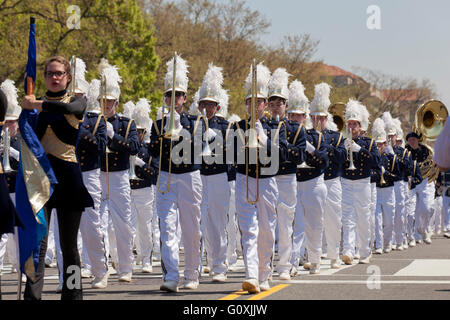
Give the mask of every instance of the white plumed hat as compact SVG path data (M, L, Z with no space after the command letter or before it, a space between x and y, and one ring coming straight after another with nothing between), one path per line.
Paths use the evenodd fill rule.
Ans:
M75 73L73 78L72 81L74 81L74 89L73 93L80 93L84 95L87 95L89 90L89 83L85 80L86 66L85 62L81 59L79 58L75 58L75 62L72 58L71 60L71 64L72 72Z
M387 137L385 129L385 124L383 120L384 119L378 118L374 121L372 128L372 136L376 143L382 143L386 142L387 138L385 137Z
M133 118L136 124L137 129L144 129L148 132L150 132L152 124L152 120L150 118L149 114L151 110L151 108L150 104L148 100L144 98L140 98L136 104L134 109Z
M118 72L118 68L115 66L111 66L106 59L102 59L99 67L99 71L102 77L105 77L106 81L106 86L104 96L107 99L114 100L118 101L121 93L120 87L120 83L122 83L122 80ZM102 98L100 95L102 95L102 91L98 97Z
M268 85L270 80L271 74L269 69L261 63L256 66L257 76L257 98L268 99ZM246 96L245 100L251 98L252 73L252 67L250 67L250 71L248 76L245 81Z
M277 68L273 73L271 77L268 85L269 91L268 95L269 99L272 97L279 97L283 99L288 100L289 96L289 91L288 87L289 79L290 74L283 68Z
M0 87L6 96L7 100L7 108L5 116L5 120L18 120L19 117L22 110L22 109L19 105L17 100L18 98L18 93L17 95L18 89L14 86L15 82L13 80L7 79L0 86Z
M188 89L188 84L189 80L187 75L188 73L188 66L185 60L180 57L180 56L176 54L176 72L175 87L175 91L187 93ZM173 82L173 78L174 56L171 60L166 63L167 67L167 72L165 76L165 89L164 94L172 90Z
M328 114L328 109L331 103L329 97L331 89L330 85L326 83L322 82L324 83L316 84L315 87L315 93L313 101L311 103L311 115L322 116L327 116Z
M99 102L98 99L100 92L100 80L96 79L94 79L89 83L89 88L87 94L87 110L88 112L101 113L101 107Z
M223 89L222 89L219 96L219 103L220 109L216 112L216 116L220 117L225 118L228 116L228 110L229 98L227 90Z
M390 112L384 112L382 116L385 126L385 129L388 135L395 135L397 131L396 128L395 124L391 115Z
M199 90L199 102L206 101L211 101L219 104L219 101L222 88L223 82L222 68L214 66L211 62L205 75L201 86Z
M362 118L362 114L361 105L359 101L350 98L346 105L345 115L345 119L346 123L351 120L353 120L357 121L361 123L363 119Z
M370 122L369 120L370 116L370 115L365 105L360 104L362 117L361 125L361 129L366 132L368 129Z
M403 131L401 126L401 122L398 118L394 118L393 120L394 124L396 130L397 140L403 140Z
M309 101L304 92L305 89L302 83L298 80L294 80L290 85L289 89L288 108L288 113L307 114L309 113Z
M195 94L193 100L193 101L189 109L189 114L195 116L200 115L200 112L198 108L199 107L199 103L200 91L199 89Z

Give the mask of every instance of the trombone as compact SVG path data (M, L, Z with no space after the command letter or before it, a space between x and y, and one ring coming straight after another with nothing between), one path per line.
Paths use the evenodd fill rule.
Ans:
M177 58L177 54L175 51L173 61L173 68L172 91L171 104L169 120L169 127L166 133L163 132L164 128L165 108L165 103L163 103L162 110L162 115L160 131L160 157L159 161L158 184L158 189L160 193L165 194L169 192L170 188L171 167L172 163L172 155L173 141L178 137L178 133L175 127L175 118L174 114L175 110L176 90L176 70ZM169 159L168 178L168 184L166 190L161 190L160 184L161 180L161 169L163 149L163 139L165 138L170 139Z
M107 120L105 115L106 101L106 77L103 75L101 75L100 92L100 101L101 113L106 125L107 125ZM105 154L106 174L106 200L109 200L109 155L111 152L107 144L106 146Z
M258 90L257 87L257 76L256 61L254 58L251 66L252 72L251 95L251 111L250 126L249 133L247 139L247 144L245 149L246 155L246 198L249 203L254 205L258 202L259 198L259 174L258 143L256 133L256 107ZM255 200L249 199L249 186L248 182L249 174L249 157L250 149L252 149L255 151L256 161L256 195ZM247 129L247 122L246 127Z
M202 157L208 157L212 156L212 152L209 145L209 138L208 129L209 131L208 119L206 115L206 108L204 108L202 112L202 116L200 116L204 119L205 125L205 130L206 145L202 152Z

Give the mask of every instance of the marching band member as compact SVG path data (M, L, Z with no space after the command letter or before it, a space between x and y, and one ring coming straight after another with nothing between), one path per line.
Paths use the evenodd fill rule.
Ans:
M133 235L129 174L130 163L129 158L139 152L139 143L135 122L126 117L119 116L116 111L119 104L121 78L116 67L108 64L104 61L104 66L101 70L101 75L105 80L105 86L100 88L100 93L98 97L98 101L104 101L104 114L106 118L107 149L111 152L105 152L101 154L101 178L102 188L107 194L102 194L101 217L104 222L105 216L109 216L109 220L114 230L113 236L109 235L109 246L113 246L114 241L111 237L116 238L117 251L118 273L120 282L131 282L133 257ZM110 248L113 258L112 249Z
M340 268L340 261L339 256L342 225L342 194L341 177L343 173L343 167L347 157L347 151L345 148L343 134L338 132L336 124L334 124L331 114L327 113L330 104L329 97L329 90L328 86L323 85L322 101L321 105L322 109L320 115L316 116L321 123L321 127L324 128L323 133L327 146L327 151L329 160L329 164L324 174L324 178L327 189L327 196L325 200L324 221L324 233L326 241L327 252L327 256L330 260L330 265L332 269L336 269Z
M296 177L297 165L304 161L304 152L306 144L305 139L305 133L297 123L290 121L286 118L286 103L289 97L288 80L289 75L284 68L278 68L272 75L269 85L269 109L273 119L278 118L282 123L281 131L284 129L290 155L298 154L294 161L285 161L280 164L277 174L276 179L279 195L276 209L278 228L283 231L278 233L278 254L279 260L277 265L277 269L280 280L291 280L290 272L292 265L290 261L292 253L292 246L293 226L295 215L295 210L297 203L297 184Z
M325 203L327 192L327 188L324 181L324 173L329 164L329 160L327 152L328 147L322 132L320 117L325 113L330 103L328 97L331 88L326 83L322 83L315 86L315 95L311 105L311 114L312 128L306 130L306 157L305 161L309 168L298 168L297 173L297 181L299 202L297 200L297 212L303 211L304 216L306 248L308 255L308 266L310 270L310 274L319 274L322 251L322 241L324 226L324 217Z
M300 142L306 150L306 134L307 136L305 125L307 112L309 114L309 101L304 92L305 88L301 82L295 79L289 86L288 113L289 121L292 125L296 125L296 137L291 138L289 135L288 140L295 144L296 144L298 139L304 140L304 142ZM291 276L296 276L298 273L297 267L305 264L304 258L306 249L305 242L305 216L303 207L301 204L302 198L301 189L298 181L297 183L297 201L294 221L294 225L292 241L292 251L290 261L292 265L290 273ZM299 165L295 164L295 171L297 177L298 166ZM303 151L303 162L306 158L305 151Z
M84 120L80 127L77 149L77 157L80 163L84 183L94 201L94 208L87 208L82 216L80 224L80 230L83 241L83 249L87 254L90 266L89 271L95 276L91 287L101 289L106 288L108 278L107 271L108 271L106 254L105 241L101 227L101 219L100 212L102 188L100 178L100 155L104 153L107 141L105 120L102 116L100 108L97 99L99 93L100 81L95 79L90 84L84 79L85 65L83 61L77 58L76 65L74 95L87 96L87 109ZM83 261L85 265L86 269L86 261Z
M351 131L352 137L347 138L344 143L347 150L353 153L353 163L356 169L350 170L350 161L346 161L342 182L343 198L342 203L343 245L343 255L342 259L345 264L351 265L355 254L356 240L356 233L358 237L358 245L361 256L360 263L369 263L371 258L370 239L370 204L367 200L371 197L370 182L371 169L377 165L377 159L379 155L374 140L360 136L362 122L369 122L364 115L366 107L361 104L357 101L350 99L346 107L345 119L347 126Z
M183 289L193 289L198 288L201 263L201 233L200 226L201 210L202 182L200 174L201 163L198 158L202 155L197 151L202 145L201 141L204 133L204 128L199 117L190 116L182 109L187 100L188 79L187 63L177 55L175 88L172 88L173 78L174 58L167 63L167 71L165 81L164 104L169 107L175 98L175 109L173 115L175 124L173 137L164 136L169 128L169 114L156 121L152 127L151 142L152 157L161 158L160 167L159 185L156 198L157 208L160 224L161 252L161 262L163 270L163 283L159 289L163 291L178 292L179 273L178 269L179 259L179 245L176 234L179 217L183 238L185 259L184 282ZM183 145L182 159L177 151ZM190 154L186 154L186 148L190 150ZM171 96L174 89L176 96ZM169 177L169 167L172 169Z
M69 266L78 266L81 270L79 253L77 246L77 238L82 213L85 208L93 207L94 203L82 180L81 169L76 157L75 147L77 142L79 127L83 120L86 107L86 100L78 97L72 97L68 95L67 88L72 80L70 63L64 57L56 56L51 58L45 63L44 70L45 80L48 90L43 100L38 100L33 96L25 96L22 102L22 108L29 110L37 109L39 113L37 125L35 131L47 155L58 182L51 197L45 206L47 226L50 222L51 209L56 208L59 228L60 243L63 255L64 270L68 270ZM40 299L44 280L44 269L47 240L45 236L41 243L39 257L39 264L34 283L28 277L24 295L25 299ZM69 288L68 283L69 276L73 279L70 272L63 272L64 284L61 295L61 299L82 299L82 287ZM81 284L81 274L75 274L77 281ZM73 197L76 193L77 197Z
M251 293L257 293L261 290L265 291L270 289L269 278L273 272L271 264L274 252L276 219L276 203L279 195L275 177L280 161L283 161L286 144L284 130L280 130L277 121L270 121L265 117L264 112L268 105L268 83L270 79L270 71L261 63L256 66L257 76L257 93L256 110L255 129L260 148L248 148L245 137L252 135L250 125L252 109L251 104L252 98L251 89L253 69L251 68L249 76L245 79L246 96L245 101L250 120L242 120L234 125L234 155L237 166L236 183L236 211L237 211L246 272L245 279L242 284L242 289ZM273 128L276 132L274 137L270 132ZM254 158L255 154L259 154L257 163ZM265 152L266 156L260 156Z
M0 86L1 91L6 94L8 103L5 117L3 133L3 139L0 145L0 163L3 163L5 152L4 148L5 146L6 133L5 129L8 128L9 133L9 142L10 146L9 151L9 163L12 171L3 173L6 178L6 180L11 200L14 205L16 200L15 195L15 190L17 170L19 164L20 150L20 135L18 127L18 121L21 111L20 107L17 100L17 89L14 84L14 81L7 79ZM7 251L9 260L12 265L13 270L19 270L20 264L19 264L17 232L1 235L0 244L0 273L2 268L4 255Z
M132 156L130 165L135 165L135 176L130 175L130 179L132 208L136 222L136 247L139 258L142 260L142 272L149 273L153 271L151 259L154 245L153 241L152 224L155 195L154 185L156 184L157 176L158 160L150 156L151 151L149 138L152 125L152 121L149 116L150 110L150 104L145 98L141 98L136 104L131 117L135 121L138 134L139 144L139 152L134 158L134 164Z
M199 96L198 109L201 113L206 115L209 129L214 130L214 139L209 134L210 130L208 130L208 138L211 143L212 154L203 154L203 160L201 170L201 175L203 187L202 206L202 224L204 221L204 230L207 258L211 267L210 273L212 277L212 282L224 282L227 278L226 274L228 269L227 262L227 236L226 229L228 218L228 208L230 200L230 191L227 189L228 185L228 165L226 159L225 137L230 127L228 121L222 118L217 117L215 113L223 108L227 109L228 101L228 96L226 92L222 87L223 81L222 69L210 64L199 90Z
M416 230L426 244L431 244L431 235L427 230L433 211L434 190L434 186L433 182L429 180L427 176L430 165L429 160L432 159L432 150L424 144L420 143L420 137L416 132L412 132L407 135L406 139L408 143L406 147L411 154L411 158L413 161L417 161L417 167L418 165L423 178L422 182L416 186L415 191L416 195L415 222Z
M394 152L392 146L387 143L387 136L383 119L377 118L374 122L372 129L372 136L375 140L378 149L381 156L381 173L376 177L377 185L377 203L375 216L376 228L376 252L377 254L383 245L384 253L389 253L392 249L392 242L394 225L395 207L395 201L394 182L400 173L398 157Z

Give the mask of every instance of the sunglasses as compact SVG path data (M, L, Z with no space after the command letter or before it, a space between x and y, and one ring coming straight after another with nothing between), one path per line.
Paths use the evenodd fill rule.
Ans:
M178 90L175 94L176 98L178 98L185 95L186 94L182 92L178 92ZM171 98L172 96L172 91L170 91L166 93L165 96L166 97Z
M46 77L50 78L54 76L57 76L55 77L60 78L66 74L66 72L60 71L51 72L53 71L47 71L45 74Z

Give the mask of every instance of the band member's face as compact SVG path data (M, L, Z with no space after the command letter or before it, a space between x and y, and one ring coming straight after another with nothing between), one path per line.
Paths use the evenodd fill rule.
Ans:
M269 109L273 117L276 118L277 114L280 118L280 119L284 118L286 105L285 102L285 100L279 97L275 97L275 98L270 99L269 104Z
M355 138L359 136L360 135L361 127L360 123L358 121L354 120L349 120L347 123L348 128L350 129L352 133L352 137Z
M256 112L258 119L259 119L263 118L264 114L264 110L266 109L268 105L268 101L267 100L262 98L258 98L256 104ZM249 115L251 115L251 98L249 98L246 100L247 110Z
M383 153L386 147L386 143L378 143L377 141L376 145L377 143L377 147L380 153Z
M402 145L402 140L396 140L396 146L397 146L401 147Z
M139 142L142 142L144 138L145 134L145 130L143 129L138 129L137 132L138 132L138 136Z
M219 107L217 103L210 101L201 101L199 104L199 111L203 114L204 111L202 110L206 110L206 117L209 119L213 118L218 110L220 110L220 105Z
M186 102L187 101L187 97L185 93L184 92L176 91L175 94L175 109L180 115L183 110L183 106ZM165 104L167 107L171 107L172 101L172 91L168 91L164 96Z
M414 137L410 137L408 140L408 144L414 149L417 149L419 146L419 141L418 139Z
M114 115L116 111L116 108L118 104L118 100L106 99L105 108L105 115L106 117L110 117Z
M64 65L56 61L53 61L47 66L47 70L45 76L45 82L47 87L50 92L59 92L65 90L67 86L71 79L71 75L66 72Z
M322 131L325 127L326 129L326 124L328 119L327 116L311 116L312 121L314 129L315 128L320 128Z
M394 146L395 145L397 144L395 143L397 140L397 135L388 135L388 142L390 143L392 140Z
M288 116L289 116L289 120L297 122L299 124L303 124L303 123L305 119L305 114L289 113Z
M10 137L14 137L17 134L18 130L18 121L16 120L6 120L4 126L5 128L3 129L4 131L6 127L7 128L9 129L9 133Z

